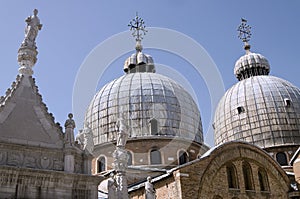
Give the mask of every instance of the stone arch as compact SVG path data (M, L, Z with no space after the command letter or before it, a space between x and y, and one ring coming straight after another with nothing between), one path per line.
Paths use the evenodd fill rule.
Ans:
M189 156L186 150L185 149L181 149L177 151L178 163L178 165L181 165L187 163L189 160Z
M107 170L107 163L106 158L107 160L106 156L102 155L100 155L97 159L96 169L97 173L103 172L103 171Z
M234 189L238 189L239 187L238 179L237 170L234 164L230 163L226 165L227 179L228 184L228 188Z
M243 176L245 188L245 190L253 190L255 189L254 185L253 174L252 169L249 163L245 160L244 162L243 160L242 166Z
M128 166L133 165L134 161L133 160L133 153L131 151L127 150L128 158L128 163L127 161Z
M162 164L162 158L160 150L156 148L154 148L150 150L150 155L149 153L150 157L150 163L151 165L155 165Z
M260 167L258 170L258 177L259 181L260 191L269 191L269 185L267 171L266 173L265 169Z
M217 195L223 196L225 194L221 192L219 193L210 188L213 187L213 181L216 181L215 177L222 167L231 162L238 160L243 160L252 161L259 165L263 165L266 171L271 176L279 183L275 185L281 189L282 189L282 193L286 194L289 189L289 180L287 176L283 170L273 158L269 156L266 152L259 148L251 144L244 142L230 142L223 144L216 147L207 154L202 157L202 161L206 161L206 167L203 172L199 181L199 186L198 194L197 198L203 198L203 196L212 195L210 196Z

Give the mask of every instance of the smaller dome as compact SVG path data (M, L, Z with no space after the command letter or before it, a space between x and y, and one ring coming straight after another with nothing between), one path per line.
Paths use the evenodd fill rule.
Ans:
M144 54L143 52L139 51L127 58L124 64L124 72L126 73L145 72L155 72L155 69L153 59L150 55Z
M270 71L270 66L267 59L263 56L261 54L255 53L248 51L245 55L241 57L237 60L235 65L234 72L235 75L239 81L253 76L266 75L268 75Z
M146 72L155 73L155 69L154 62L152 56L145 54L142 52L143 48L140 40L137 40L136 47L136 53L132 54L131 56L127 58L124 64L124 69L123 67L124 72L128 74L131 73L142 72Z

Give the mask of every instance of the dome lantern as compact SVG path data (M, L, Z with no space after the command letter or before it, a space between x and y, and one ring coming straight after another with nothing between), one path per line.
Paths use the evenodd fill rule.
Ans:
M263 56L257 53L252 53L250 50L251 47L248 42L249 42L252 34L251 33L251 27L247 24L247 20L243 19L242 18L242 23L239 25L238 30L239 34L238 36L244 43L244 48L246 52L246 54L238 59L235 65L234 72L235 75L239 81L253 76L268 75L270 71L270 66L267 59Z
M136 53L132 54L129 58L127 58L124 64L124 72L128 74L130 73L143 72L150 72L155 73L155 69L153 59L150 55L145 54L142 52L143 48L141 42L143 38L143 37L146 33L147 32L146 27L144 24L144 20L136 14L136 16L129 24L130 29L132 32L132 36L135 37L136 43L135 50L136 48Z

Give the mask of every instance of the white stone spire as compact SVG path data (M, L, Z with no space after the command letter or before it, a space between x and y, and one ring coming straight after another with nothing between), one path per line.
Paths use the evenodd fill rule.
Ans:
M20 48L19 47L18 54L18 63L20 67L18 72L22 75L27 75L31 76L33 74L33 70L32 69L35 64L37 60L37 55L38 53L35 40L38 34L38 31L41 30L42 26L39 19L37 15L39 10L35 9L34 8L33 15L26 18L25 21L27 25L25 29L25 36Z

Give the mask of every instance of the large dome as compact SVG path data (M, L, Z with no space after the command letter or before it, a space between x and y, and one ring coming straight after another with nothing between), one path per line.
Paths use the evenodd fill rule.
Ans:
M140 137L146 138L155 136L168 137L172 138L177 137L190 140L194 140L199 143L203 143L202 123L201 125L200 113L197 106L191 96L178 84L172 80L164 76L151 72L138 72L127 74L107 84L95 95L88 108L84 121L90 123L94 136L94 144L96 145L113 141L116 139L116 130L115 125L119 117L123 118L131 128L129 140Z
M237 140L243 140L257 145L264 148L279 146L298 145L300 142L300 90L296 87L287 81L273 76L268 76L270 69L269 64L266 58L259 54L252 53L248 50L245 55L240 58L236 63L234 71L235 75L240 81L229 89L222 98L217 106L214 119L215 137L215 143L216 145L230 141Z

